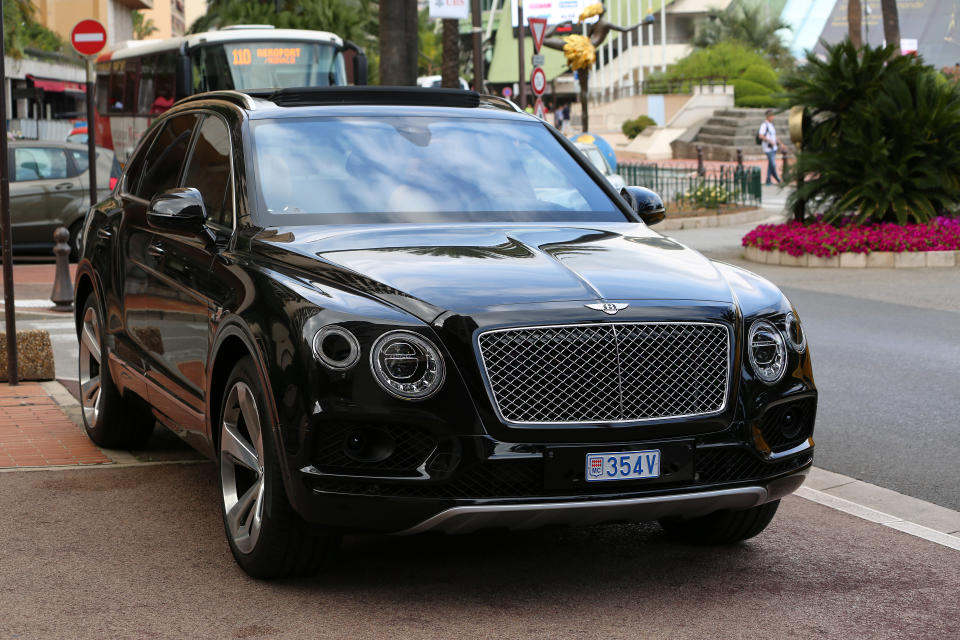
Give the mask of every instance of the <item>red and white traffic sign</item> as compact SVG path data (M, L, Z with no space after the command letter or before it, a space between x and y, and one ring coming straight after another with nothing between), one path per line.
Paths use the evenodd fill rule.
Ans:
M528 23L532 38L535 50L534 53L539 53L544 39L544 35L546 31L547 23L546 18L529 18Z
M98 53L105 47L107 39L106 30L100 22L92 19L86 19L77 23L71 33L71 42L76 51L82 55L94 55Z
M535 103L534 110L534 115L539 118L545 119L545 108L542 99L538 96Z
M531 76L531 87L534 94L539 97L544 93L547 82L545 73L542 67L534 67Z

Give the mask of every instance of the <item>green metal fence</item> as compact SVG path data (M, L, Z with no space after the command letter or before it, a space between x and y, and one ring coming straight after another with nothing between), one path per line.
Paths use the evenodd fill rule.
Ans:
M664 201L669 211L682 212L712 211L717 212L733 208L755 207L761 204L761 169L757 167L745 167L737 165L725 165L710 169L700 169L695 165L687 166L661 165L654 163L623 163L618 163L617 172L628 185L648 187L658 193Z

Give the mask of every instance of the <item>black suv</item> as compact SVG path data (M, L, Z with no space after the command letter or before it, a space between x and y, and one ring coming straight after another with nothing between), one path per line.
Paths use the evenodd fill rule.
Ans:
M113 194L88 213L76 284L83 413L87 431L96 444L122 447L148 438L156 418L219 463L224 524L234 557L252 576L269 577L317 571L331 556L343 531L466 532L483 527L657 519L669 535L697 542L729 543L756 535L770 522L780 498L798 488L811 464L817 396L806 341L795 311L777 288L750 272L706 258L648 228L665 215L657 195L631 186L618 193L557 130L500 99L463 91L336 87L255 93L213 92L184 99L155 121L140 143Z

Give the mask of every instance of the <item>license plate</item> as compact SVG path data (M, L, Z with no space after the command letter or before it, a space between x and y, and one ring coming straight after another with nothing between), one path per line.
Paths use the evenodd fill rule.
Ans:
M660 450L597 453L587 454L585 477L587 481L602 481L635 479L656 478L660 476Z

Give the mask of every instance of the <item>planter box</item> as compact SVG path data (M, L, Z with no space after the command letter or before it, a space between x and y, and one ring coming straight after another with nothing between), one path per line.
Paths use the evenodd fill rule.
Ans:
M866 266L870 268L893 268L895 265L895 258L896 254L892 252L870 252L866 258Z
M926 259L925 252L904 252L895 254L895 268L911 268L926 267Z
M843 253L839 255L840 261L840 267L851 268L866 268L867 264L867 254L859 253Z
M956 266L955 251L930 251L926 253L926 265L929 267L952 267Z
M840 256L834 256L826 257L808 256L808 266L818 268L840 268Z

